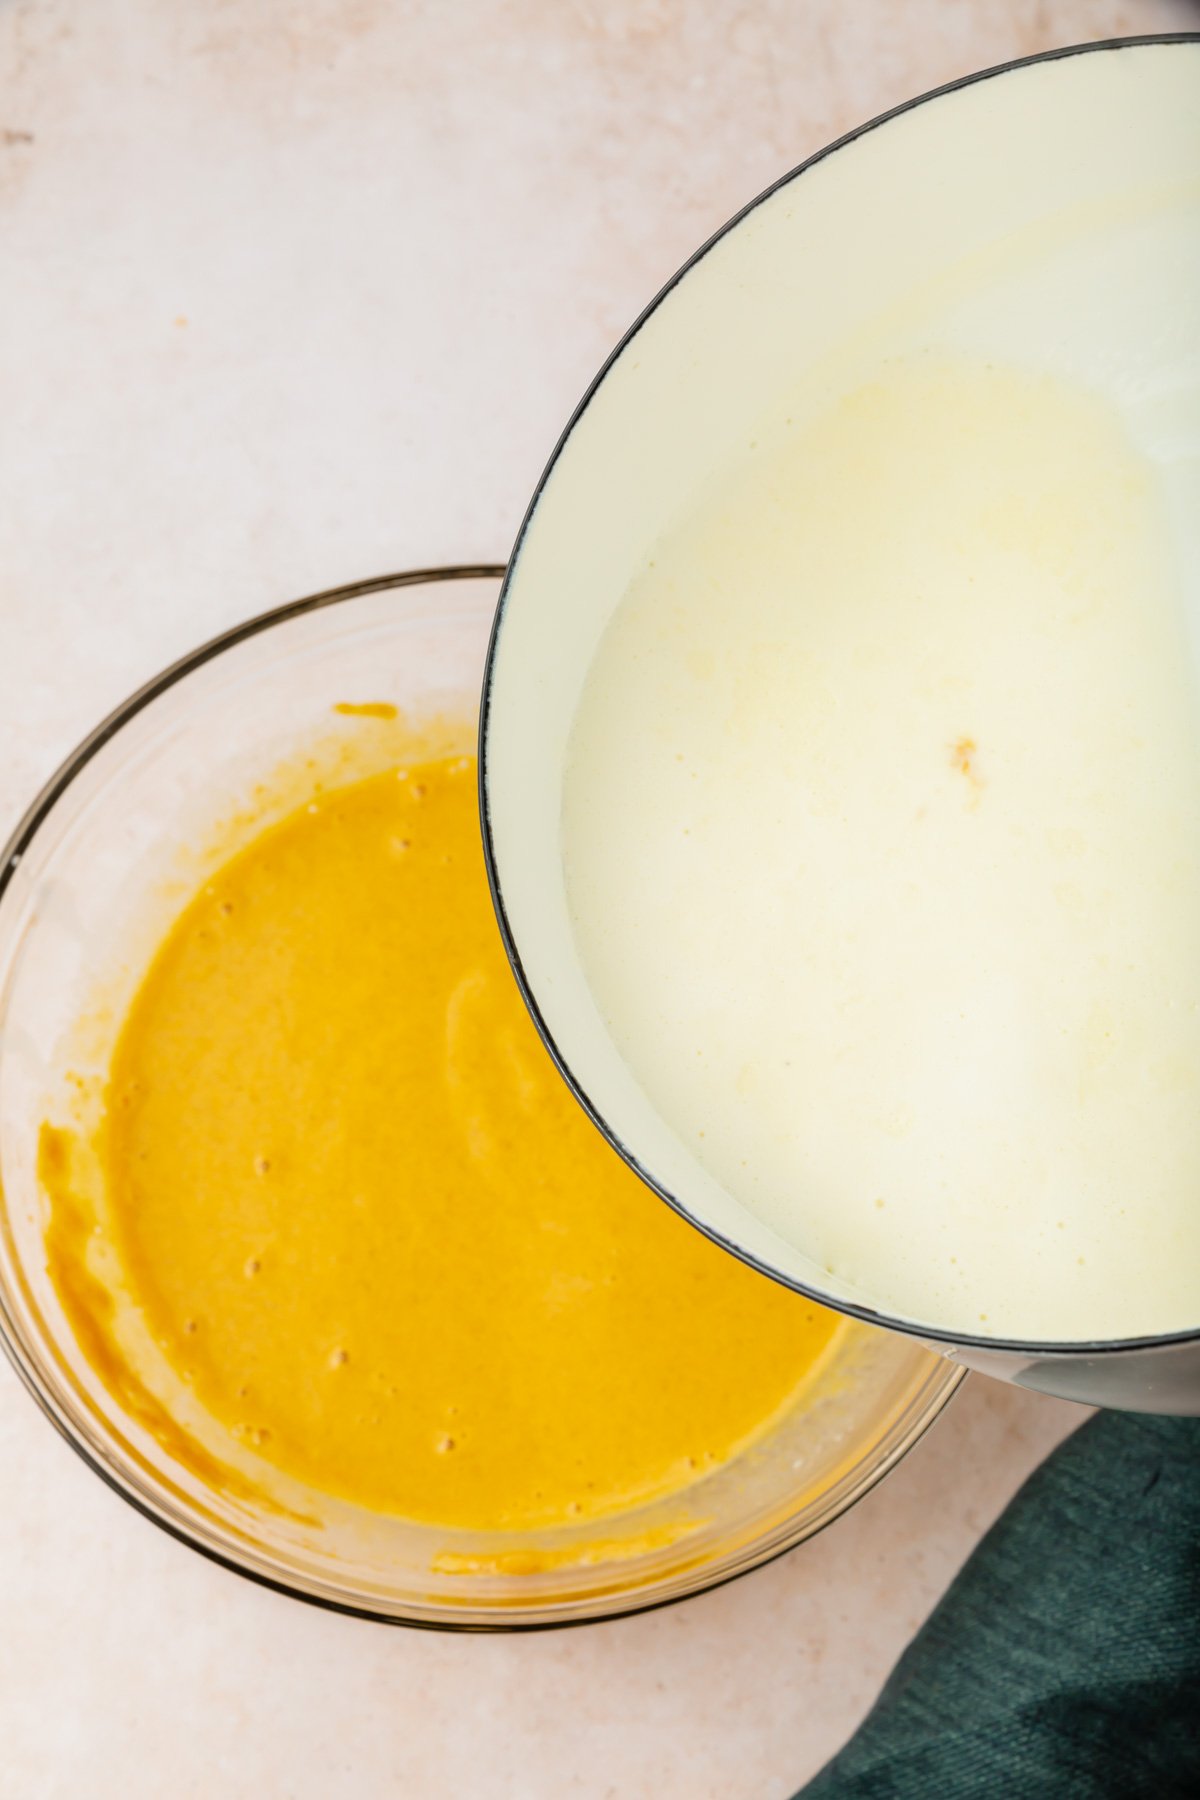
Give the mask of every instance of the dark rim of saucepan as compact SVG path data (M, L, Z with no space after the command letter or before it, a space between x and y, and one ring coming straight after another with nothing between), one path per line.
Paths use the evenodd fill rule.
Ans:
M40 1371L4 1292L0 1288L0 1343L22 1384L59 1435L107 1487L167 1535L221 1567L274 1592L326 1610L382 1624L428 1630L488 1634L557 1630L600 1623L677 1604L735 1579L782 1556L854 1505L904 1457L953 1395L967 1371L946 1366L948 1378L940 1391L923 1395L917 1417L906 1423L877 1467L860 1474L841 1504L799 1532L783 1521L768 1538L765 1553L748 1547L726 1567L706 1576L699 1570L685 1571L679 1592L632 1594L623 1604L604 1594L581 1602L590 1609L574 1617L553 1616L559 1600L532 1601L527 1614L499 1613L489 1617L483 1605L461 1618L448 1611L438 1618L387 1609L384 1603L347 1599L271 1572L201 1533L194 1523L169 1514L94 1450ZM130 720L183 679L245 641L305 616L374 594L469 580L502 580L505 564L479 563L419 569L365 579L276 607L253 617L200 645L133 693L79 744L33 801L0 854L0 903L39 829L83 768Z
M847 145L918 108L980 83L1042 64L1083 55L1200 44L1200 31L1110 39L1055 49L996 66L946 84L886 112L841 137L786 173L739 211L683 264L634 322L602 366L570 418L540 478L522 522L502 584L487 653L479 726L478 772L481 821L488 878L505 947L526 1004L545 1045L581 1106L619 1155L659 1197L704 1234L756 1270L820 1304L835 1304L838 1310L868 1324L885 1327L945 1348L1005 1353L1028 1358L1093 1359L1200 1342L1200 1327L1162 1335L1091 1341L1042 1341L1009 1339L946 1331L831 1296L788 1276L741 1247L691 1212L675 1194L664 1188L611 1129L573 1073L543 1018L523 964L504 902L488 801L488 741L494 665L513 579L525 537L548 480L575 429L610 371L663 301L708 252L769 198Z

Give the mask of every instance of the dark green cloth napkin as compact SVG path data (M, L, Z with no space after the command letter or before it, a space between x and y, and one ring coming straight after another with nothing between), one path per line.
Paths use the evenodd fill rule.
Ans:
M1200 1800L1200 1420L1106 1413L1091 1419L1033 1475L977 1550L895 1669L871 1715L846 1747L804 1791L804 1800L1150 1800Z

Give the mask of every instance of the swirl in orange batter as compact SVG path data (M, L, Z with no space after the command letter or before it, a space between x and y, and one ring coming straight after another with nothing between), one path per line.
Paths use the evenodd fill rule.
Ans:
M308 1484L371 1508L449 1527L512 1528L595 1518L680 1490L762 1433L812 1370L836 1330L834 1318L747 1270L674 1216L623 1167L570 1098L522 1007L497 936L478 845L473 760L457 757L371 777L322 796L260 834L211 879L175 923L150 965L116 1042L100 1139L109 1226L127 1287L168 1359L202 1405L246 1448ZM46 1127L42 1173L54 1199L55 1130ZM63 1293L71 1262L59 1236L57 1279Z

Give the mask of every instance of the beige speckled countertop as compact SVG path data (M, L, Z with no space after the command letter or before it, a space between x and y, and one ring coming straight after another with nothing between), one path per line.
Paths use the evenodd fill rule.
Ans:
M505 556L538 471L567 414L613 340L678 263L740 203L842 129L939 81L1059 42L1200 25L1193 0L770 0L303 0L0 0L0 490L0 825L7 825L74 740L145 675L241 615L329 584L415 563ZM164 1538L111 1495L56 1438L5 1367L0 1370L0 1793L7 1800L381 1800L385 1797L786 1796L821 1764L862 1715L895 1655L1023 1476L1078 1418L1076 1410L974 1378L908 1461L845 1520L781 1562L680 1608L575 1633L483 1641L395 1631L318 1613L240 1581Z

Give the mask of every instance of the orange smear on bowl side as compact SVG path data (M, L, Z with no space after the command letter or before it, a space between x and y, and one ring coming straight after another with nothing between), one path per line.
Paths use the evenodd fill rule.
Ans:
M764 1433L816 1369L839 1326L836 1318L742 1266L675 1216L624 1167L570 1097L526 1014L497 936L478 840L473 758L420 761L320 795L259 835L215 873L177 919L151 961L116 1041L99 1135L109 1233L129 1296L194 1398L245 1449L308 1485L371 1509L449 1528L501 1530L588 1522L685 1489ZM59 1205L49 1160L42 1171L53 1214ZM59 1290L72 1272L57 1258Z

